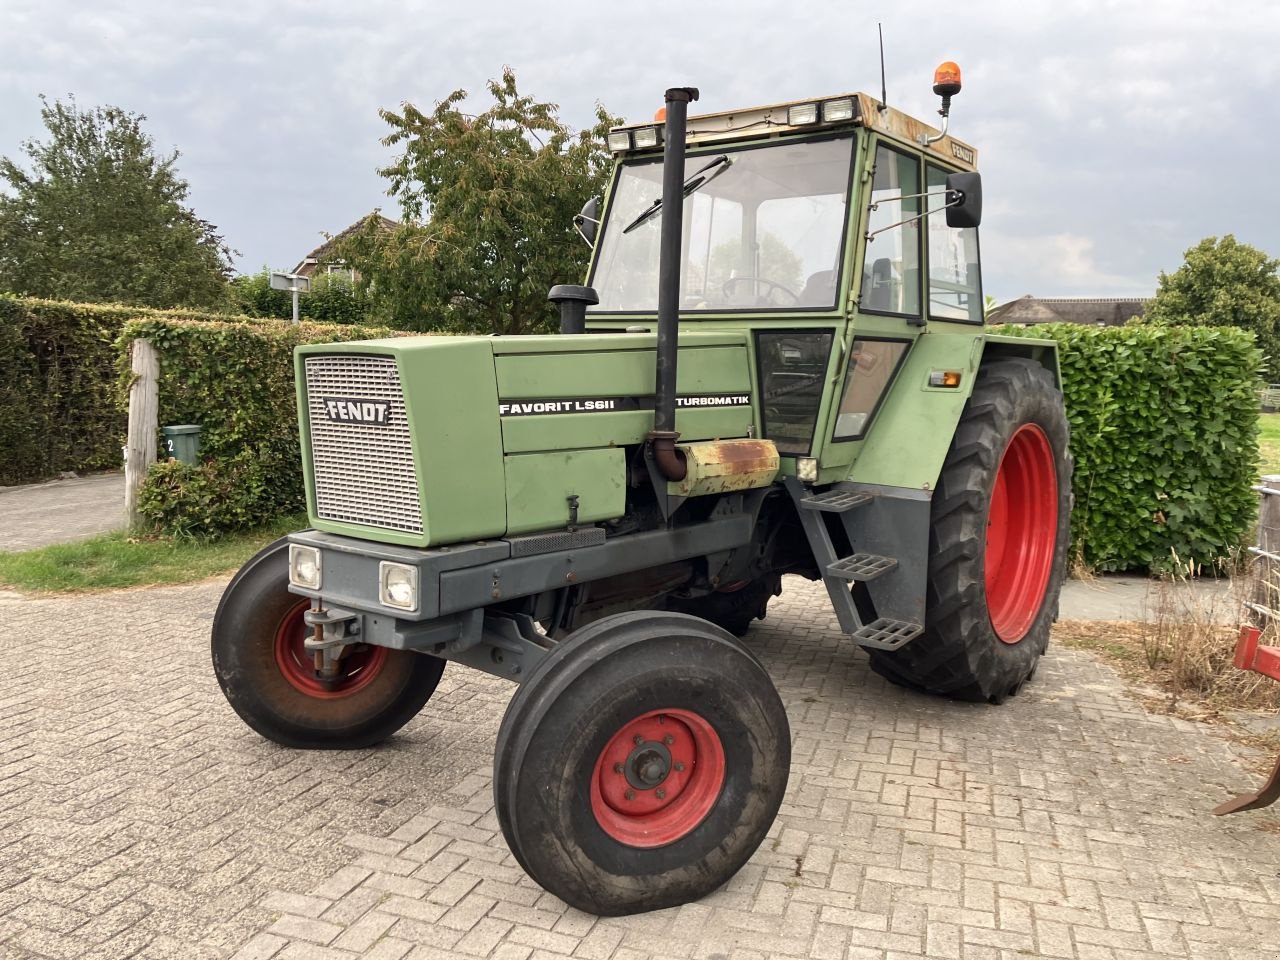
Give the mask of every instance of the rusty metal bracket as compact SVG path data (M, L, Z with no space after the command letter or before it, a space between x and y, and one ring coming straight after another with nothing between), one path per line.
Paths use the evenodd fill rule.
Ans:
M1261 628L1246 623L1241 628L1235 655L1235 666L1240 669L1254 671L1280 681L1280 648L1260 644ZM1216 807L1213 811L1214 815L1223 815L1267 807L1280 800L1280 759L1277 759L1276 765L1269 777L1258 791L1241 795ZM1266 611L1255 604L1246 604L1256 612Z
M1218 816L1267 807L1280 800L1280 758L1278 758L1275 767L1269 777L1258 791L1241 795L1214 808L1213 814Z
M361 628L362 614L353 611L332 607L328 609L311 609L304 612L304 622L314 629L314 635L306 639L305 644L307 651L312 653L346 645L358 641Z
M359 643L363 617L359 613L339 608L315 608L304 612L304 621L314 632L304 640L305 651L312 655L315 679L327 688L332 689L339 679L339 664L352 644Z

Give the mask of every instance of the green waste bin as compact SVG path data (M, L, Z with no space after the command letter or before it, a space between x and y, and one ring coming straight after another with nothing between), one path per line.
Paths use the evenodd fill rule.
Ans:
M196 465L198 456L201 425L167 425L161 428L164 439L166 455L187 464Z

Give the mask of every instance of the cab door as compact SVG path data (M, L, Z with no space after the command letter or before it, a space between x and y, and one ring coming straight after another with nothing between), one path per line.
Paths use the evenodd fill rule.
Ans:
M821 465L826 475L852 462L876 419L877 413L926 322L922 293L922 171L920 155L877 137L870 146L874 162L864 177L854 261L854 308L843 345L843 361L838 372L838 387L829 416Z

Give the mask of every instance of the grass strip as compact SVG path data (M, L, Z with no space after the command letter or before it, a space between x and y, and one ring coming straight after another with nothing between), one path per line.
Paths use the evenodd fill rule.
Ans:
M177 539L162 536L138 537L121 532L101 535L85 541L55 545L14 553L0 553L0 585L28 593L78 592L193 582L235 570L262 547L284 534L307 527L305 515L287 517L257 530L209 540Z

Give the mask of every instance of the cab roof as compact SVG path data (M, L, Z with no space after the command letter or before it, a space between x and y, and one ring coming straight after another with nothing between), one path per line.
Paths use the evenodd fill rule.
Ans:
M948 135L925 147L918 141L921 136L937 136L939 130L892 107L882 107L877 97L864 93L844 93L746 108L689 116L687 123L687 141L690 145L742 137L843 129L862 126L907 146L938 157L951 165L966 170L976 170L976 148ZM830 123L813 122L802 124L789 123L790 107L833 102L851 99L853 105L852 118ZM660 121L620 125L613 130L638 130L662 125Z

